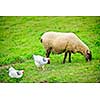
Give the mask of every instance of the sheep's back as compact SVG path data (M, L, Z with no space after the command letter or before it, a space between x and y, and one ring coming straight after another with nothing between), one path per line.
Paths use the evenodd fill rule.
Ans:
M65 34L61 33L64 34L57 37L53 40L52 45L53 50L52 51L56 53L61 53L65 51L72 51L75 49L73 48L77 48L76 47L78 40L76 42L76 39L70 34L65 33L67 34Z
M54 32L47 32L45 33L44 33L42 37L40 38L42 38L44 47L47 48L52 47L52 51L56 53L60 53L64 51L65 51L66 48L66 52L68 49L70 51L77 52L81 47L82 46L86 47L87 49L88 47L73 33L68 33Z

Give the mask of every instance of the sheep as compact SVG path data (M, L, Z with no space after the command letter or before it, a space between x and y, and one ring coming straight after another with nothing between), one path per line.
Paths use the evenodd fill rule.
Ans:
M76 53L80 53L85 56L86 61L91 61L92 57L91 51L89 50L88 46L84 43L73 33L69 33L55 32L45 32L41 37L41 42L46 50L46 57L48 58L51 52L58 54L65 53L64 56L63 63L64 65L68 52L69 54L69 61L71 64L71 53L75 54Z

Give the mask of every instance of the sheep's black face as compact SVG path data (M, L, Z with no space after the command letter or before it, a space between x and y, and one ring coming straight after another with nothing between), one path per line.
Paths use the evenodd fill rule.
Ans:
M86 61L91 61L92 60L92 56L91 51L89 53L87 50L86 55Z

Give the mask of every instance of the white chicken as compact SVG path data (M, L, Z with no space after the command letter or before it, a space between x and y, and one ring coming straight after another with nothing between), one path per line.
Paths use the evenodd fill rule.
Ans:
M35 64L38 68L42 68L44 71L44 65L48 63L49 65L50 61L50 58L46 58L39 55L33 55L33 57Z
M23 76L24 70L16 70L12 67L10 67L9 70L9 76L12 78L21 78Z

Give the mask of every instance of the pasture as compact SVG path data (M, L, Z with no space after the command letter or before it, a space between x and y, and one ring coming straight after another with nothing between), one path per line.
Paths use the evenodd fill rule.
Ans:
M94 16L8 16L10 17L6 16L5 17L1 16L0 19L0 83L46 83L44 82L51 83L99 83L100 81L100 17ZM84 56L78 53L74 54L72 54L72 63L68 63L68 59L66 59L66 63L62 65L62 62L64 54L58 54L60 55L54 54L50 54L51 64L47 64L44 71L40 70L37 70L37 68L34 63L32 56L34 54L45 56L45 50L43 46L40 41L40 37L44 34L43 33L47 31L66 32L74 32L84 43L88 45L88 46L92 52L92 61L90 62L86 62ZM12 66L17 69L24 69L25 72L22 78L18 79L13 79L8 76L8 70L10 66Z

